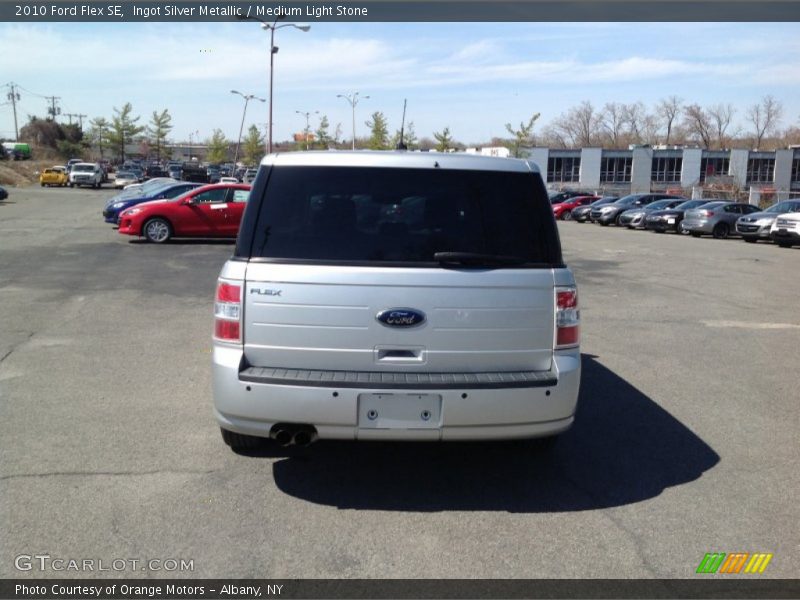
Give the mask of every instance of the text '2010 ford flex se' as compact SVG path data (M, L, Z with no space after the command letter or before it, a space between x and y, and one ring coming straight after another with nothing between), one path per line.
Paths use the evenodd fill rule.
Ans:
M573 275L563 262L557 229L538 167L524 160L449 154L394 152L301 152L267 156L260 166L243 218L233 257L223 267L217 285L214 314L213 382L214 410L226 443L236 451L252 450L266 437L283 444L307 444L317 439L398 440L480 440L554 436L572 426L580 382L578 295Z

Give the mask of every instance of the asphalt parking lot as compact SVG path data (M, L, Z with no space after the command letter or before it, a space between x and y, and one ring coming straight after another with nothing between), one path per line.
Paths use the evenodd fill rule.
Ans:
M570 222L559 224L566 259L575 271L582 303L584 371L576 425L551 452L538 452L526 444L421 445L320 443L304 450L267 452L253 457L236 456L224 446L211 413L210 378L211 301L218 269L233 250L232 242L183 241L155 247L118 234L100 218L103 203L113 190L14 188L0 214L0 577L85 576L93 573L18 571L13 564L17 555L46 554L67 559L192 559L193 572L111 572L104 576L454 578L691 577L706 552L769 552L775 555L762 577L795 577L800 559L800 458L797 380L800 364L800 249L631 231Z

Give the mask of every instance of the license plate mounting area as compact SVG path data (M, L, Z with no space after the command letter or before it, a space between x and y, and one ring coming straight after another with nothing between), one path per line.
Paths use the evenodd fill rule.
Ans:
M441 427L441 395L435 394L406 394L381 393L377 394L359 394L358 399L358 427L368 429L437 429Z

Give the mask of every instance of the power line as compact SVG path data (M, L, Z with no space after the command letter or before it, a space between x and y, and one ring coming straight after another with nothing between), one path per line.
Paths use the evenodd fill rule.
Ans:
M15 86L31 95L46 99L50 97L43 95L31 91L18 84Z

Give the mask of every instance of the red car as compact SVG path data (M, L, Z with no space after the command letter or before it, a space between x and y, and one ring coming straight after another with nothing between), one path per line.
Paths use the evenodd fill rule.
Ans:
M149 201L135 206L122 212L120 219L119 233L143 237L153 243L163 243L174 237L236 237L250 191L251 186L246 184L215 184L198 187L174 199Z
M572 219L571 211L575 208L589 204L600 198L600 196L575 196L563 202L552 205L554 217L557 219L568 220Z

